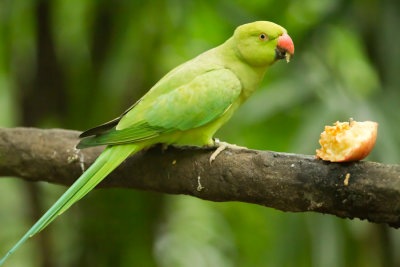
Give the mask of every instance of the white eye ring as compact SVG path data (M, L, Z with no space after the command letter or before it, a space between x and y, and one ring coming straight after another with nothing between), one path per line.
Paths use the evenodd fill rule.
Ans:
M268 38L267 34L263 33L262 32L259 36L259 40L264 41L268 41L269 38Z

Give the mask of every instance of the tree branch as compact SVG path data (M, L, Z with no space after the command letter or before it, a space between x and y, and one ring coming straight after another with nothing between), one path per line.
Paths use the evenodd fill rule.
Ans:
M128 159L101 183L100 187L118 187L142 189L173 194L185 194L213 201L239 201L253 203L270 207L283 211L301 212L310 211L332 214L344 218L359 218L378 223L386 223L393 227L400 227L400 166L368 162L340 163L329 163L318 160L311 156L251 150L232 151L228 149L220 154L210 167L208 159L213 150L193 147L177 148L171 147L163 153L159 146L145 152L141 152ZM17 176L29 181L43 181L66 185L71 185L104 149L100 147L78 150L73 149L78 141L79 132L66 130L43 130L32 128L20 128L8 129L0 128L0 176Z

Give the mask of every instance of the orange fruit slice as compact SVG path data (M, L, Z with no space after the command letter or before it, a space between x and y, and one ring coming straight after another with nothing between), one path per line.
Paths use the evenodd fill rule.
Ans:
M320 158L327 161L336 162L358 161L366 157L373 149L376 140L378 123L370 121L358 122L350 119L350 122L341 122L337 121L333 126L325 126L325 131L321 133L321 136L319 141L321 148L316 150L316 158Z

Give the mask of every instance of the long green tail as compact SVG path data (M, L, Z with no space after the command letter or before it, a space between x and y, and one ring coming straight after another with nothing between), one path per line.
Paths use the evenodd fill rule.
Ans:
M30 229L0 261L0 265L2 265L8 256L9 256L22 244L28 239L42 230L49 224L59 215L66 211L70 206L83 197L107 176L112 171L118 166L130 155L140 150L142 146L138 144L131 144L127 145L122 145L107 147L86 172L84 172L81 176L56 202Z

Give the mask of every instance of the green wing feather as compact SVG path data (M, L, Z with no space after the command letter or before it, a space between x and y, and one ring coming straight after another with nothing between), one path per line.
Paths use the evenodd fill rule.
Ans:
M214 63L210 63L206 56L206 61L205 58L201 56L186 62L175 68L168 73L161 79L141 98L130 107L122 114L118 117L108 122L88 130L84 132L80 135L81 138L88 137L94 135L100 135L105 133L115 127L123 117L135 107L143 100L145 99L145 102L149 103L153 101L161 95L166 94L181 86L190 82L197 76L210 71L215 70L221 69L223 67L218 66Z
M157 97L151 96L151 101L144 97L141 102L120 119L118 125L107 132L96 136L85 138L78 144L78 148L101 145L110 145L130 143L154 138L161 135L177 131L183 131L199 127L211 122L221 116L240 95L242 87L240 82L236 75L231 71L224 68L219 69L206 72L196 77L189 82Z

